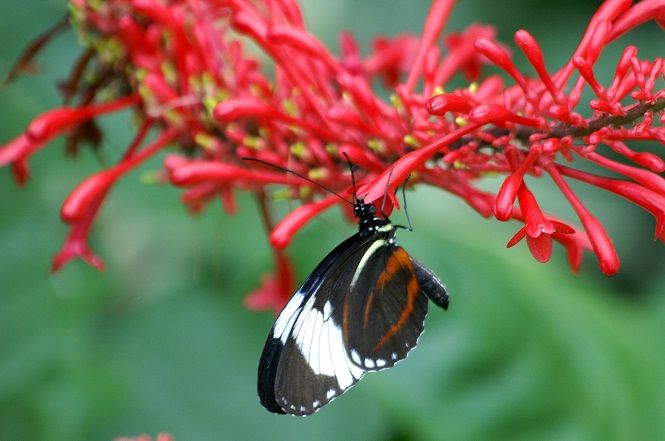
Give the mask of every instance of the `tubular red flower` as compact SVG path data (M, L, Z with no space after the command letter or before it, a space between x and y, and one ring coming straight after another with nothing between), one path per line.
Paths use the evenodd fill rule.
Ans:
M32 142L31 142L25 134L21 134L13 140L0 149L0 166L12 164L12 170L16 181L19 185L23 185L29 176L29 171L26 158L39 146Z
M424 67L425 59L430 48L438 37L446 23L455 1L451 0L435 0L432 4L424 26L422 38L411 70L405 84L404 88L405 92L411 92L415 86Z
M628 72L630 68L631 64L631 60L636 57L637 53L637 49L635 46L629 45L624 50L615 70L614 76L611 84L608 90L608 97L613 100L615 99L616 92L620 84Z
M96 116L107 113L116 111L132 105L138 102L138 96L130 96L112 102L96 106L85 106L78 108L59 108L48 111L35 118L29 125L25 133L19 136L9 143L0 148L0 166L12 163L18 184L23 182L28 178L27 159L33 154L57 136L79 124Z
M481 124L496 123L502 123L511 122L522 125L529 126L536 128L541 128L545 125L542 119L525 117L521 116L510 111L506 108L497 104L483 103L473 107L469 113L469 119L474 122Z
M656 220L656 226L654 237L657 238L665 232L665 195L657 193L632 182L604 178L590 173L577 170L564 166L559 165L557 168L562 174L612 192L621 196L643 208L654 216Z
M137 154L128 158L124 159L118 164L111 168L93 175L88 178L80 184L72 191L63 204L61 210L61 216L64 221L68 223L76 222L82 219L90 210L90 206L102 200L110 188L118 178L147 159L170 142L175 138L175 131L171 130L167 130L156 140Z
M494 204L494 212L495 216L498 220L505 221L512 217L512 211L514 202L519 190L522 186L524 176L529 169L540 155L540 148L535 147L530 150L526 158L517 166L515 170L503 183L496 197Z
M548 72L544 62L544 58L540 48L533 36L525 30L520 30L515 33L515 41L527 57L532 66L534 67L544 85L547 89L555 102L560 105L564 105L564 97L562 92L554 83Z
M473 107L473 104L469 98L454 94L439 94L430 98L427 102L427 109L430 114L441 116L448 112L456 112L466 114L468 114Z
M272 40L274 44L284 44L309 55L310 57L319 59L322 62L333 72L339 72L340 68L337 62L334 58L318 40L313 36L301 30L285 26L272 26L269 31L267 37Z
M562 232L556 231L550 235L552 239L560 243L566 249L567 259L573 273L578 273L583 259L584 251L593 249L586 234L580 231L576 230L551 216L551 215L545 216L556 226L561 228ZM526 226L519 230L507 244L508 248L513 247L526 236ZM513 213L514 219L526 223L526 219L519 208L516 208Z
M546 219L536 201L535 197L528 189L525 184L519 188L518 196L522 215L526 224L524 228L520 229L508 243L507 246L509 248L513 246L526 236L529 249L536 260L542 263L549 261L552 251L552 237L556 232L560 235L571 234L575 233L574 229L563 223Z
M94 174L78 185L70 194L64 202L61 209L61 217L65 223L73 223L79 221L86 216L89 211L91 205L101 201L120 175L120 171L116 168Z
M221 122L230 122L243 117L269 117L275 114L274 110L256 98L243 97L245 98L240 98L227 100L219 104L214 108L213 115L215 119Z
M532 102L535 98L531 96L531 90L526 79L523 75L517 68L513 62L508 51L496 43L487 39L479 39L474 43L474 47L496 65L506 71L517 83L528 100Z
M595 94L603 100L608 102L608 100L605 88L601 85L600 85L596 79L591 66L585 58L577 56L573 58L573 63L585 80L593 90Z
M604 142L614 151L633 161L639 165L650 170L655 173L662 173L665 169L665 161L654 154L647 152L636 152L628 147L626 144L620 141L614 141L605 139Z
M314 217L323 211L340 202L340 200L336 195L332 195L319 201L300 206L284 218L273 230L270 235L270 242L276 249L283 249L289 245L294 235L300 228Z
M618 163L618 162L605 158L595 152L591 152L585 155L592 161L603 167L628 177L638 182L644 186L660 194L665 194L665 180L657 174L650 171L641 169Z
M87 206L85 211L72 226L64 244L60 251L53 257L51 270L54 272L59 270L68 262L76 258L80 258L101 272L105 269L105 265L102 259L97 256L89 247L87 243L88 238L92 224L104 200L100 197Z
M278 173L267 171L256 171L233 165L219 162L199 161L189 161L185 160L181 165L174 167L170 167L169 176L171 183L177 186L189 186L209 182L223 183L226 182L242 182L248 184L260 185L271 184L297 184L299 180L290 176Z
M632 29L639 26L648 20L655 19L661 26L665 20L665 14L662 1L658 0L644 0L639 2L628 10L628 6L633 2L626 0L621 2L623 7L621 12L626 11L616 21L613 25L612 34L612 39L615 39Z
M544 167L566 197L580 219L592 244L594 251L598 257L601 271L607 275L613 275L619 270L619 260L614 247L606 231L602 225L584 206L570 188L556 169L551 163Z

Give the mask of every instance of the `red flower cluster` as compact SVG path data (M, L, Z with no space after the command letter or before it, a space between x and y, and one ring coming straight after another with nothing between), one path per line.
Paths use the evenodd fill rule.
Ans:
M526 30L516 32L515 41L535 72L532 77L520 71L490 26L472 25L462 33L441 36L455 0L434 0L420 35L376 39L372 53L363 57L350 33L341 34L341 54L334 55L306 28L297 1L201 0L109 0L104 2L71 0L71 21L89 47L74 68L64 92L68 101L78 97L78 104L51 110L36 118L21 135L0 149L0 165L11 165L20 184L28 177L27 159L56 136L67 133L73 150L82 141L96 141L94 117L132 107L141 120L135 139L118 163L89 177L74 189L62 206L62 219L72 227L62 251L54 258L54 270L76 256L101 269L104 263L87 247L87 237L94 219L115 181L170 144L179 150L164 159L164 180L184 189L182 200L194 212L219 196L228 212L233 212L235 190L253 191L265 205L264 189L267 184L285 184L291 197L303 199L303 205L273 227L267 208L265 217L276 252L279 273L248 299L249 306L279 308L292 292L292 267L282 250L304 223L341 200L333 196L315 201L319 187L241 158L252 157L291 169L342 193L351 191L346 155L359 169L359 192L369 203L381 199L388 188L388 197L410 177L409 184L427 183L461 197L482 216L504 221L513 219L525 224L507 244L511 247L525 237L533 256L542 263L550 259L553 239L565 246L572 269L578 271L584 249L593 250L605 275L617 272L620 263L606 230L568 185L573 179L616 194L644 208L656 217L656 237L665 240L665 181L659 174L665 170L665 161L653 153L635 151L627 144L635 139L665 143L662 110L665 106L664 59L640 60L635 47L627 46L608 85L601 85L592 70L604 48L630 30L652 20L665 25L665 3L661 0L608 0L597 10L571 60L553 74L547 70L539 45ZM527 178L549 177L575 210L582 228L545 213L527 184ZM483 176L506 176L497 195L476 187ZM243 43L249 38L273 64L263 71L257 57L244 52ZM482 65L489 62L504 71L514 84L506 84L500 75L482 76ZM443 91L457 73L474 82L464 89ZM612 173L613 178L583 171L586 161ZM376 90L381 84L393 94L387 103ZM596 96L588 103L580 102L584 87ZM149 133L158 133L154 142L144 142Z

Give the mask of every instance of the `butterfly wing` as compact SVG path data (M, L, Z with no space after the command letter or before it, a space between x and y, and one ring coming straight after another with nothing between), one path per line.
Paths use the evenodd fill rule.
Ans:
M270 332L261 357L258 374L258 391L261 402L270 412L303 415L311 414L356 383L366 371L387 368L406 357L409 351L416 346L418 338L423 331L429 298L440 307L448 308L448 296L443 284L431 271L409 256L403 248L392 245L390 241L371 236L363 238L356 234L341 244L326 257L305 281L280 314Z
M341 244L328 255L311 274L281 312L271 330L262 353L258 371L258 392L262 405L272 412L305 415L311 414L353 385L363 376L364 370L349 360L343 336L343 301L355 269L362 258L375 241L373 237L362 237L356 234Z
M428 307L428 298L422 294L426 281L425 273L419 278L419 268L402 247L388 244L375 250L373 254L364 259L364 265L359 266L350 286L350 294L346 296L344 305L346 329L347 348L350 357L355 364L366 370L377 370L390 367L407 356L408 352L416 346L417 341L423 330Z

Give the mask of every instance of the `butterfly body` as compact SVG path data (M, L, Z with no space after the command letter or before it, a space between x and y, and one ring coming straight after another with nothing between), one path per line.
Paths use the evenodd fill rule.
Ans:
M408 352L415 347L423 329L428 307L428 298L444 309L448 307L448 295L440 280L395 243L396 227L386 218L376 217L374 206L357 199L354 204L354 213L359 220L359 231L339 245L322 260L290 300L276 320L269 334L259 363L258 380L258 392L261 403L271 412L284 414L307 415L313 413L352 386L368 371L374 371L390 367L407 356Z

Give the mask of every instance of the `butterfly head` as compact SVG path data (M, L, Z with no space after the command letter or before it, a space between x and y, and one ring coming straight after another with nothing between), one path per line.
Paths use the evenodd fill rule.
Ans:
M355 216L359 219L359 231L361 236L365 236L380 233L389 233L394 230L388 218L380 218L376 216L376 207L372 204L365 204L362 198L357 198L353 210Z
M358 198L354 204L353 213L361 222L366 221L372 221L375 217L376 209L373 204L365 204L363 198Z

